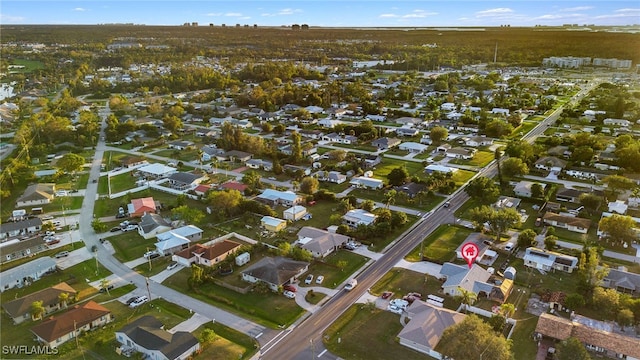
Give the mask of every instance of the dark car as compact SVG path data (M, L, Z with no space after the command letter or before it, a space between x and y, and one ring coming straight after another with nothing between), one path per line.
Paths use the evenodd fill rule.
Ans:
M121 228L119 227L114 227L110 229L110 232L116 232L121 231Z
M103 293L107 291L108 289L109 291L114 289L114 285L112 284L111 284L109 285L105 288L106 287L101 287L99 291L101 293Z
M390 291L386 291L382 293L381 298L383 299L387 299L393 295L393 292Z
M283 288L285 290L287 290L295 293L297 290L297 289L294 285L290 284L286 284L288 285L284 285Z
M127 216L127 215L123 213L118 213L116 216L117 219L122 218L128 217Z
M127 307L129 305L138 299L138 296L136 296L129 298L126 302Z

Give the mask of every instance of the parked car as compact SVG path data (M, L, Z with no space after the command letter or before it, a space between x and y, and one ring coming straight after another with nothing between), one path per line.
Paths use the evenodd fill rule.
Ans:
M131 308L135 308L149 301L149 298L146 296L140 296L134 301L129 304L130 309Z
M101 287L99 291L101 293L103 293L107 291L108 289L109 291L114 289L114 285L113 284L109 284L105 289L105 287Z
M136 225L130 225L132 224L128 225L127 227L122 229L123 232L133 231L138 229L138 226Z
M117 219L121 218L125 218L127 215L123 213L118 213L116 216Z
M124 221L119 224L121 228L126 228L130 223L130 221L126 220Z
M288 284L283 286L283 289L288 291L295 292L293 293L297 292L297 288L293 285L292 284Z
M69 253L68 251L64 251L60 252L56 254L55 253L55 258L61 258L66 257L70 254Z
M46 241L46 245L50 246L56 244L60 243L61 240L57 238L53 238L51 239L50 239Z
M388 299L392 294L393 296L393 292L389 291L386 291L382 293L381 298L384 299Z
M322 284L323 280L324 282L324 277L323 275L319 275L316 279L316 284Z
M451 204L450 201L446 201L444 204L445 209L446 208L450 207Z
M286 289L283 293L284 296L290 299L296 298L295 297L295 293L291 291L287 290Z
M171 270L177 267L178 265L178 263L177 262L173 262L171 263L167 266L167 270Z
M135 296L130 298L126 301L126 305L128 306L132 303L136 301L139 297L137 296Z
M505 250L506 251L511 252L515 247L515 243L510 242L506 244L504 248Z
M305 284L311 284L313 281L314 275L310 274L306 277L305 282Z
M149 251L144 254L145 259L146 258L149 259L153 259L159 257L160 255L162 255L155 251Z
M400 314L402 314L404 310L394 305L390 304L389 304L387 308L387 310L393 313Z
M117 232L123 230L119 227L114 227L110 229L110 232Z

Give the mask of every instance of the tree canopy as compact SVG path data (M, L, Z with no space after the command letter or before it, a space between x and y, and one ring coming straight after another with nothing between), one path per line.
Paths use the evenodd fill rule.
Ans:
M483 360L511 360L511 352L510 354L511 343L494 331L491 326L483 321L478 317L474 315L468 315L463 321L448 328L444 331L437 345L435 350L448 357L455 359L477 359L481 353Z
M482 204L490 204L496 202L500 194L500 190L499 186L495 184L493 180L489 178L480 176L474 179L466 186L465 191L470 197L476 200Z

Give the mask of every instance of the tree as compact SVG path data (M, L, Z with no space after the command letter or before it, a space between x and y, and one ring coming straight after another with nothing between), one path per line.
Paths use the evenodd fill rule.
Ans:
M366 211L371 212L375 209L375 202L372 200L365 200L360 204L360 208Z
M393 211L391 217L390 224L392 228L397 228L407 223L408 221L407 215L403 212L399 211Z
M466 314L468 307L474 304L477 300L477 294L471 291L469 291L461 287L456 288L458 289L459 294L457 297L462 304L464 305L464 310Z
M502 149L501 147L497 147L494 151L494 159L495 157L498 173L499 184L500 188L502 188L504 184L503 182L503 178L501 166Z
M609 272L608 266L605 264L600 267L600 258L598 253L594 247L590 247L584 249L580 256L578 267L578 271L580 275L580 285L586 294L591 293L595 287L599 285Z
M69 298L70 297L69 293L64 292L59 294L58 299L62 304L63 307L66 308L68 304Z
M110 295L109 290L110 281L106 278L104 278L100 280L100 284L101 288L105 290L106 291L108 295Z
M565 306L570 309L572 310L576 310L576 309L585 305L585 300L583 296L577 293L568 294L565 300Z
M593 297L592 299L594 307L598 309L598 311L604 313L607 317L611 318L617 313L619 306L620 300L620 296L618 292L614 289L605 289L601 287L596 287L593 291Z
M292 140L291 149L291 154L290 158L292 163L295 164L299 163L302 159L302 155L301 136L298 132L294 131L291 135Z
M502 303L499 308L499 312L506 318L510 318L515 313L516 309L514 304L508 303Z
M481 176L474 179L465 187L465 192L472 198L476 200L482 204L490 204L496 202L500 194L500 189L495 183L492 179L485 177Z
M211 205L213 209L217 210L219 213L229 215L234 214L236 210L242 201L244 196L237 190L233 189L226 191L214 191L209 193L207 197L207 202Z
M182 205L171 210L173 217L180 219L189 224L196 224L201 222L204 218L205 214L200 210L196 208L192 208L186 205Z
M348 266L348 262L345 260L339 260L340 261L337 261L336 265L342 272Z
M384 200L385 206L388 210L392 204L393 205L395 203L395 199L397 194L397 191L393 189L384 193L384 197L385 201Z
M433 143L436 145L440 144L443 141L448 137L448 130L445 128L440 126L436 126L431 129L429 136Z
M500 333L504 330L506 323L506 319L503 315L499 314L495 314L495 315L488 319L488 323L490 324L494 331Z
M603 178L602 181L606 184L608 188L613 194L617 195L619 192L619 190L627 190L631 189L635 186L634 182L630 179L623 176L617 175L610 175Z
M258 189L262 188L262 186L260 174L254 171L250 171L246 173L245 173L242 179L242 183L243 183L254 189Z
M619 311L617 318L618 325L622 327L630 326L634 324L634 313L629 309L623 309Z
M609 217L603 217L599 223L599 229L606 234L605 238L613 243L623 244L624 243L631 243L638 239L635 230L634 232L635 222L632 217L624 215L615 214Z
M511 134L513 131L513 126L504 121L497 119L495 119L488 122L485 126L485 132L487 136L496 138L500 138L507 135Z
M56 167L65 173L72 174L82 169L85 162L85 158L79 155L72 153L67 153L59 159L57 163L56 162Z
M217 340L218 336L213 329L212 329L207 328L202 331L200 339L200 342L204 344L208 344L212 343Z
M510 351L511 343L505 338L499 335L486 323L478 317L474 315L469 315L463 321L448 328L444 331L435 349L444 356L455 359L477 359L480 352L483 360L510 360L512 357Z
M549 235L544 238L544 243L545 249L549 250L553 250L555 247L557 243L558 237L553 235Z
M536 241L535 238L537 235L534 230L530 229L526 229L521 232L520 232L518 236L517 243L519 247L524 248L530 247L536 245Z
M404 184L407 180L409 177L409 173L405 167L401 166L402 167L397 167L393 169L388 173L387 178L389 180L389 184L393 186L400 186Z
M484 205L470 210L470 217L476 224L477 228L482 228L483 224L488 223L490 228L496 235L496 240L499 241L500 237L503 232L519 223L521 220L520 214L515 209L511 208L496 210L488 206Z
M304 177L301 182L300 187L301 192L305 193L306 194L313 194L318 191L319 185L319 180L314 177Z
M584 193L580 195L579 200L580 204L591 214L598 210L602 202L602 197L594 194L588 193Z
M531 185L531 198L539 198L543 197L543 193L544 194L542 185L538 183L535 183Z
M204 280L204 272L203 268L195 264L191 264L191 274L188 280L188 283L191 288L193 288L197 285L201 284Z
M575 337L569 337L569 338L559 343L556 348L556 358L559 360L590 360L591 358L583 343Z
M33 320L36 320L41 319L45 312L45 309L43 305L43 301L33 301L30 308L31 315Z
M525 175L529 173L529 169L527 165L521 159L517 158L508 158L502 162L502 167L503 175L506 175L511 178Z

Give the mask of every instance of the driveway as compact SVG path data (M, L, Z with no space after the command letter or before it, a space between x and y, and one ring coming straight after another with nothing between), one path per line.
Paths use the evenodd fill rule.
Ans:
M295 300L298 305L307 311L312 313L316 311L321 305L323 303L327 301L335 295L339 290L335 289L331 289L324 287L317 287L319 286L311 287L306 287L296 286L297 290ZM312 304L307 302L305 298L307 294L311 289L313 292L318 293L326 294L327 296L320 303L316 304Z
M403 259L399 261L396 265L396 267L400 267L421 273L430 275L435 277L439 277L439 275L442 265L437 264L425 261L415 262L410 262Z
M181 331L188 332L190 333L194 331L204 324L212 321L215 322L215 319L211 319L201 314L195 313L192 317L186 320L167 331L172 334Z
M161 283L169 277L173 275L184 268L182 265L178 265L178 266L171 270L167 270L166 267L163 271L153 276L149 278L157 283Z
M94 258L88 248L85 247L69 252L69 256L58 259L55 259L58 267L63 270L73 266L90 259Z

